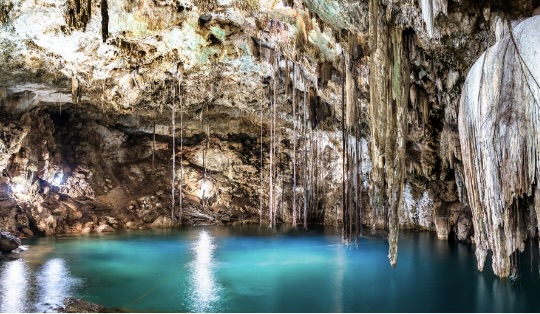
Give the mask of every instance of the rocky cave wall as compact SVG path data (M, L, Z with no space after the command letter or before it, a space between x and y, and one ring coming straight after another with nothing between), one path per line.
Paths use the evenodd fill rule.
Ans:
M389 234L391 264L396 265L398 228L434 230L441 239L454 236L461 240L483 241L477 225L478 204L470 161L462 161L462 143L470 138L458 129L459 104L465 77L477 58L495 42L499 25L533 15L540 1L364 0L245 1L239 0L118 1L6 0L0 6L0 169L4 169L0 183L0 228L27 233L51 234L206 223L286 223L341 225L348 240L365 227L386 229Z

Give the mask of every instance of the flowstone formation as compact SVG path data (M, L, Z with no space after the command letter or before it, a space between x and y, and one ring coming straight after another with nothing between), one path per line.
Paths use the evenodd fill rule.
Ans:
M292 0L280 1L234 0L120 1L105 0L5 0L0 5L0 212L0 228L24 235L113 231L117 229L167 227L194 224L224 224L257 223L272 227L285 222L304 229L313 224L342 226L344 240L352 245L365 228L379 228L388 231L390 264L397 265L399 228L431 230L440 238L476 242L480 265L488 248L497 253L497 275L508 276L506 257L523 243L526 228L531 237L536 234L536 223L522 211L536 202L535 121L516 118L532 114L533 106L518 110L508 105L526 96L524 88L538 69L521 61L531 42L515 32L526 28L515 22L533 15L540 1L460 0ZM466 83L461 110L460 101L465 76L478 57L499 38L500 42L483 58L528 65L530 73L499 65L482 77L482 99L474 98L473 78ZM500 100L491 99L496 70L504 82L517 82L511 93L501 93ZM491 147L481 134L504 138ZM482 127L483 119L493 124L492 129ZM483 111L475 110L475 101L482 104ZM524 47L513 51L512 42ZM497 110L499 102L509 109ZM508 25L516 26L512 37ZM516 138L518 130L528 136ZM504 165L501 173L492 170Z
M516 271L516 254L524 249L526 239L536 237L536 225L540 217L540 192L536 184L540 178L539 140L538 135L540 131L540 41L540 16L512 23L500 20L497 31L498 41L479 58L470 70L464 85L460 107L459 126L466 186L473 215L474 235L479 270L483 268L488 249L493 252L493 270L497 275L505 277Z

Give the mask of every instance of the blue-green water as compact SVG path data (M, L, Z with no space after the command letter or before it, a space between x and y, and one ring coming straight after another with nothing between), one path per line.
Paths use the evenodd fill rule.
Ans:
M386 239L376 235L361 237L357 248L342 245L339 232L331 228L315 228L309 231L271 230L254 226L240 227L201 227L125 232L102 235L48 237L23 240L31 248L17 260L0 262L0 312L46 311L62 303L63 297L72 296L111 307L148 312L462 312L519 312L540 312L540 281L536 264L531 274L528 252L521 255L522 279L517 283L496 279L488 263L483 274L477 271L473 248L468 245L437 240L431 233L401 233L398 268L392 269L388 264Z

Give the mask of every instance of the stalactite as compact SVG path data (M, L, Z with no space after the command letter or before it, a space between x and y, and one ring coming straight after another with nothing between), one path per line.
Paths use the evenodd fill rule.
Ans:
M296 67L294 62L293 64L293 83L292 90L293 98L292 96L293 118L293 159L292 157L293 163L293 190L292 223L293 227L296 228L297 224L296 202L296 96Z
M354 163L352 161L354 157L353 155L351 146L348 142L347 147L348 145L347 160L348 176L350 179L348 185L349 191L347 192L348 196L348 225L349 228L348 233L351 240L353 236L353 230L354 218L353 213L354 203L353 205L354 200L353 195L354 197L354 179L352 167L354 167ZM349 132L351 130L348 130L348 134Z
M389 99L388 105L393 117L392 121L393 125L388 134L397 140L393 148L387 144L387 148L386 152L392 152L393 159L391 165L393 174L387 175L388 188L387 191L389 203L389 243L390 247L389 251L390 261L394 267L397 262L397 254L399 227L399 210L402 205L403 187L404 187L406 139L407 133L407 115L409 95L410 74L409 47L405 43L409 43L406 33L400 29L393 29L391 36L392 40L393 55L392 84L392 98Z
M307 205L308 199L307 176L307 131L306 133L307 127L307 106L306 102L307 84L307 80L304 74L303 79L304 86L303 101L303 131L302 129L303 135L304 148L303 161L303 174L304 196L303 219L303 225L304 229L307 229Z
M209 114L209 103L205 104L206 113L203 119L203 128L206 136L205 145L203 152L203 178L202 183L204 184L208 182L207 156L209 149L210 141L210 137ZM206 189L203 189L202 194L202 198L203 210L206 211L208 207L208 195L205 194L208 192Z
M260 113L260 170L259 174L260 174L259 197L259 225L262 225L263 217L263 173L264 169L263 150L263 103L264 102L260 101L260 109L259 107ZM258 50L260 60L262 60L261 47L261 40L258 41L259 45ZM257 33L259 38L260 38L259 30Z
M540 37L537 31L540 26L540 18L534 17L522 22L513 29L508 25L508 32L503 36L477 60L469 72L462 91L458 120L463 166L468 199L473 215L474 236L478 268L482 270L487 256L488 250L492 250L492 267L496 276L507 277L512 273L511 256L516 250L523 251L528 231L523 226L523 212L529 208L528 199L533 199L538 223L540 212L540 192L537 184L540 177L540 171L538 154L540 143L537 135L540 131L540 63L533 47L540 46Z
M313 184L315 190L313 200L313 205L311 208L317 213L320 209L320 201L321 199L319 175L321 167L320 161L319 140L320 137L318 136L319 130L315 129L312 134L315 141L314 146L314 152L312 158L313 162L313 166L312 170L314 179L312 184Z
M344 202L342 217L343 222L342 232L344 241L349 244L353 242L358 243L358 238L360 234L360 227L361 223L360 219L359 208L361 200L361 195L358 190L359 174L358 168L359 160L358 146L359 140L359 129L360 123L358 103L357 86L355 71L355 64L353 58L357 44L355 35L349 33L348 40L348 51L342 53L342 104L343 168L343 192L342 197Z
M154 117L153 128L152 145L152 173L154 172L155 166L155 140L156 124L155 119Z
M442 12L447 15L447 5L448 0L419 0L422 12L422 16L426 25L426 30L430 38L434 38L434 25L437 15Z
M386 116L386 102L388 97L385 78L389 72L389 65L387 48L388 44L388 40L387 27L385 21L381 19L385 12L379 7L379 0L370 0L369 7L369 43L371 52L370 61L370 105L369 110L372 123L371 128L371 159L373 163L372 167L371 178L370 198L371 206L374 209L373 230L385 206L384 183L384 151L386 136Z
M271 102L271 108L270 112L271 116L270 118L271 122L270 133L269 171L269 227L272 228L273 226L274 191L273 186L273 171L274 165L273 161L274 149L274 127L275 127L273 119L273 114L275 105L276 93L276 82L275 65L276 61L274 58L273 63L273 96Z
M263 156L263 105L262 107L263 102L261 100L260 103L260 170L259 174L260 174L259 196L259 225L262 225L263 215L263 173L264 169Z
M356 126L355 131L354 154L354 165L353 167L354 183L353 187L355 195L354 200L355 206L354 217L355 227L354 225L355 232L354 236L355 240L355 244L358 245L358 238L360 234L359 227L360 224L359 219L359 205L360 201L359 192L359 174L358 167L359 161L358 148L359 144L358 135L358 129Z
M105 43L108 37L108 26L109 20L108 9L108 5L107 0L101 0L101 13L102 17L101 26L102 37L103 43Z
M173 96L171 122L172 120L172 131L171 129L172 135L172 177L171 181L172 195L171 219L171 222L174 222L175 218L174 216L175 208L175 190L176 160L175 145L176 147L175 138L175 116L174 87L173 90Z
M376 0L370 0L369 9L369 18L370 22L369 31L371 55L370 60L370 120L373 122L371 126L371 150L373 165L371 175L370 196L371 204L377 214L384 213L385 223L388 227L389 257L391 265L395 266L397 262L397 256L399 225L399 212L402 205L403 183L404 179L407 124L407 111L409 96L410 63L408 49L408 36L415 36L399 28L389 28L385 16L385 8Z
M279 55L276 51L274 62L275 62L274 75L274 83L273 106L273 116L272 120L273 126L273 142L274 148L273 146L274 163L278 163L277 162L278 150L278 144L279 142L277 138L277 122L276 118L277 112L277 103L278 99L277 95L278 91L279 69ZM273 205L272 226L276 226L277 206L276 198L275 194L272 196L274 200ZM278 181L278 169L275 164L273 166L274 170L273 173L276 184ZM274 189L274 194L277 193L277 189Z
M347 206L348 205L347 198L347 170L346 163L347 147L346 142L345 119L345 62L344 53L342 53L342 64L341 87L342 97L341 101L342 109L342 149L343 153L342 158L342 236L344 241L348 242L350 238L347 231L347 215L348 211Z
M313 154L314 148L313 144L314 134L313 125L310 125L309 132L309 148L308 152L309 168L308 166L309 172L309 191L310 189L309 198L309 208L314 209L315 205L314 200L315 202L315 196L316 190L314 182L314 173L315 169ZM305 224L305 228L307 228L307 214L304 218Z
M183 147L183 117L184 105L183 101L181 85L183 77L183 70L179 76L180 76L179 81L179 90L180 112L180 171L179 194L179 224L182 225L183 207L183 152L184 154Z
M362 200L362 194L363 190L362 183L361 171L362 167L362 148L360 138L360 127L358 123L357 128L356 140L357 156L357 162L356 166L357 176L357 186L356 190L358 194L357 201L357 216L356 220L357 224L356 228L357 232L357 239L362 233L362 205L363 207Z
M72 78L71 82L72 94L72 101L75 105L76 104L79 102L80 96L80 90L79 81L76 75L73 75Z

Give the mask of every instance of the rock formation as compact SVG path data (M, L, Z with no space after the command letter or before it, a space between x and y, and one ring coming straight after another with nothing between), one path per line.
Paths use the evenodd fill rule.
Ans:
M86 301L70 297L67 297L63 302L65 307L62 312L69 313L92 313L109 312L102 306L96 304L90 303Z
M18 248L21 244L21 243L20 239L12 235L8 232L0 232L0 252L4 253L8 253Z
M514 252L524 250L525 240L536 235L536 223L540 214L540 196L536 187L540 176L539 141L538 136L540 129L540 47L540 17L536 16L512 25L507 21L500 20L497 26L498 41L481 56L472 67L465 82L461 99L459 125L465 180L473 216L474 236L479 269L483 268L488 249L493 252L493 269L497 275L506 277L516 265L511 263L511 257Z
M0 4L0 189L0 228L23 234L72 233L175 226L187 224L281 223L341 225L345 241L354 241L364 227L388 230L390 263L396 266L399 228L434 230L440 239L455 238L476 243L480 266L488 249L495 251L495 273L508 276L510 254L521 247L525 238L536 235L535 199L536 179L536 125L531 81L538 80L538 67L533 63L535 39L525 32L532 19L516 24L532 15L540 4L538 0L497 1L395 0L288 0L284 1L226 0L129 1L7 0ZM494 93L490 88L514 82L509 93ZM499 64L484 71L483 62ZM512 105L529 101L522 108Z

